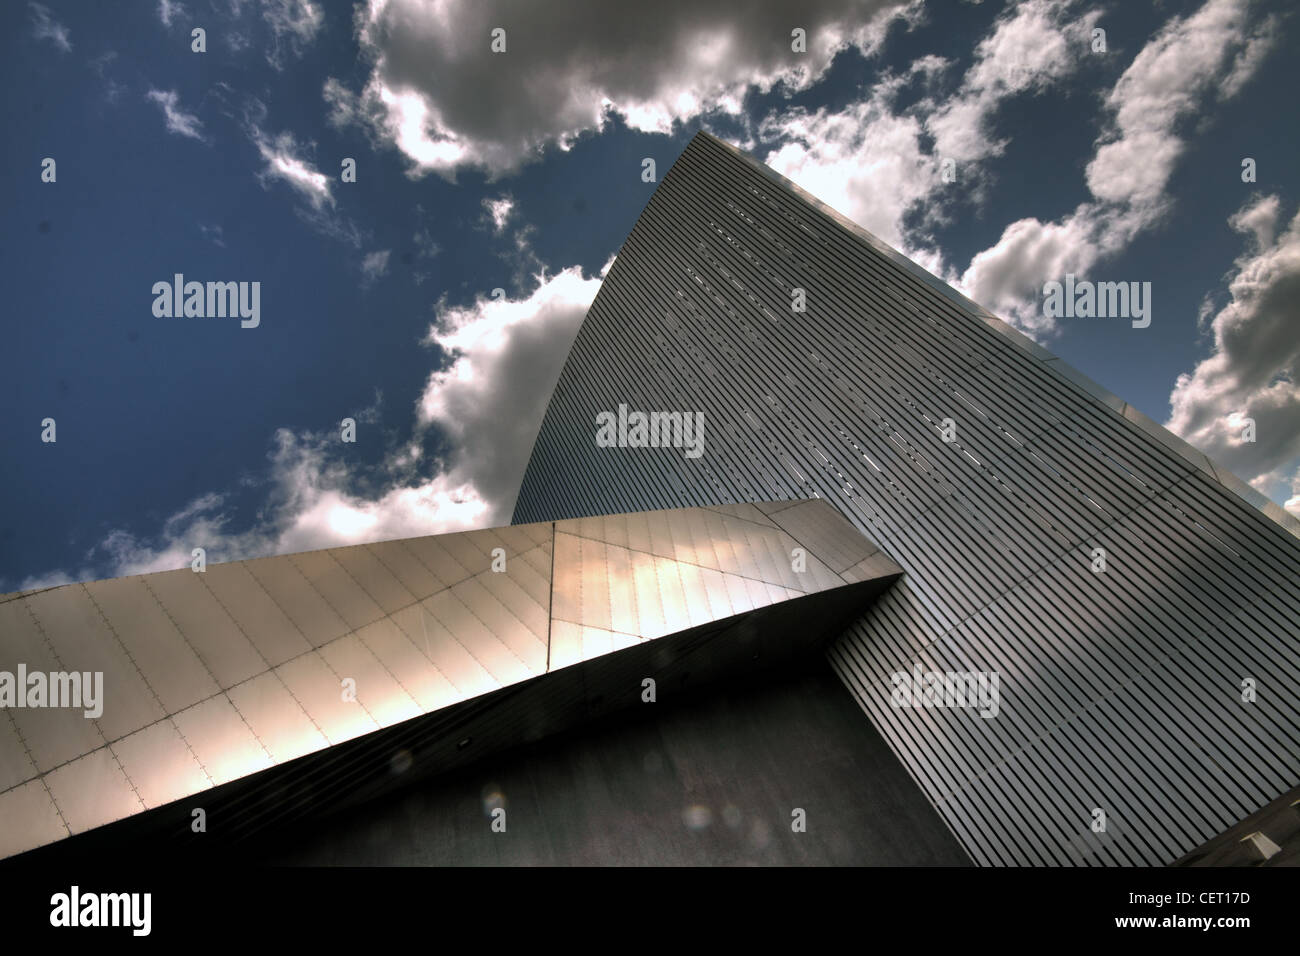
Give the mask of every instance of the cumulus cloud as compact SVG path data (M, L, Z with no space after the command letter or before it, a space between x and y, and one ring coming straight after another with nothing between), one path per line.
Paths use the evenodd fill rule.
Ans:
M1241 208L1229 224L1246 238L1246 250L1237 260L1228 287L1229 300L1210 322L1214 345L1213 354L1189 372L1179 376L1171 395L1171 416L1166 426L1255 486L1263 494L1291 494L1284 507L1300 517L1300 334L1300 213L1285 223L1280 198L1268 195ZM1255 421L1256 441L1243 441L1246 417Z
M54 18L49 8L41 4L32 2L29 6L33 27L33 36L38 39L48 39L63 52L70 52L72 47L68 28Z
M962 276L949 280L968 297L1035 337L1056 332L1054 320L1043 313L1038 295L1045 281L1063 279L1067 273L1086 277L1096 265L1119 254L1138 232L1155 222L1151 212L1084 202L1069 214L1056 221L1044 221L1032 216L1007 224L997 244L974 255Z
M203 141L202 123L195 114L185 112L180 105L178 94L174 91L149 90L145 97L158 105L163 113L167 130L178 135Z
M203 494L167 519L157 533L142 535L120 529L112 531L86 556L87 562L79 569L29 577L18 589L48 587L71 582L189 567L194 547L204 547L208 562L221 562L426 534L437 534L482 527L487 507L470 486L457 486L449 475L440 472L427 480L396 484L375 495L355 490L355 477L339 452L338 432L302 432L276 430L264 483L267 499L258 522L246 531L233 531L229 496L216 493Z
M599 287L600 279L584 277L579 267L570 267L552 276L538 275L535 291L520 300L480 298L469 306L442 309L427 338L450 358L450 363L430 376L419 404L419 421L426 425L437 424L453 439L456 450L451 473L472 484L490 508L491 522L507 524L543 413L582 320Z
M1123 251L1138 233L1157 224L1168 209L1166 187L1185 145L1183 129L1207 104L1238 92L1262 62L1277 32L1272 18L1250 21L1247 0L1210 0L1190 16L1172 18L1131 62L1104 100L1105 122L1084 177L1092 198L1056 219L1027 217L1008 224L996 244L976 254L961 274L948 269L926 230L945 221L951 188L941 181L941 161L952 159L964 199L982 201L981 162L1002 154L1009 143L993 134L991 121L1011 98L1042 93L1072 76L1090 51L1091 31L1100 17L1074 0L1031 0L1005 9L975 48L973 60L953 92L943 97L932 92L951 68L951 62L934 56L917 59L906 74L879 78L868 96L838 110L776 112L759 125L759 140L776 144L764 157L769 165L963 291L966 295L1034 335L1050 334L1055 328L1038 303L1042 284L1070 272L1081 276ZM900 92L922 82L922 94L904 111L896 107Z
M431 171L452 177L461 166L482 167L494 176L510 172L550 143L565 148L584 131L601 129L613 112L637 130L667 132L674 124L717 110L737 116L748 91L768 91L780 82L793 91L806 88L823 74L837 52L851 45L869 53L882 41L889 20L907 10L902 0L808 0L795 8L780 0L758 0L739 6L668 0L650 4L567 2L522 5L501 0L452 0L437 5L414 0L373 0L357 12L357 38L371 65L370 77L358 92L331 78L324 89L336 123L360 122L407 157L415 176ZM791 30L806 30L807 53L791 52ZM491 30L506 30L506 51L491 53Z
M1267 46L1268 22L1250 24L1247 0L1210 0L1190 17L1173 17L1137 55L1105 99L1109 122L1085 171L1086 184L1093 198L1055 222L1031 217L1008 224L996 245L977 254L956 284L966 295L1008 319L1031 335L1051 333L1055 323L1041 312L1038 296L1044 282L1072 273L1081 276L1124 249L1137 234L1157 224L1168 209L1166 186L1186 145L1181 129L1209 102L1239 90L1261 61Z
M18 586L22 589L189 566L193 547L204 547L213 562L507 524L541 418L580 323L600 284L573 266L551 276L538 275L534 291L516 300L483 298L463 307L441 307L426 339L439 350L441 367L430 375L417 406L409 440L388 452L374 468L361 468L343 449L337 430L297 432L283 428L274 432L266 473L255 480L266 490L254 526L237 532L228 494L204 493L169 518L157 532L142 534L117 529L100 541L77 570L30 577ZM379 423L377 405L356 415L360 434ZM433 433L449 441L450 452L432 458L426 450Z
M896 78L877 84L869 98L839 111L793 111L769 118L759 125L759 136L765 140L780 140L783 144L767 153L764 162L894 247L913 253L903 231L904 214L939 187L937 163L922 147L923 124L916 116L894 114L893 101L902 82Z
M1105 100L1114 118L1086 171L1087 187L1098 200L1142 206L1160 204L1175 164L1185 148L1185 141L1175 132L1179 123L1196 114L1209 95L1221 92L1230 76L1234 88L1238 90L1261 60L1264 47L1251 43L1246 0L1211 0L1191 17L1173 19L1140 51Z
M906 75L881 77L867 97L838 110L787 111L769 116L759 127L759 140L778 143L765 156L766 163L983 304L1032 334L1050 333L1053 322L1041 313L1037 296L1044 282L1072 272L1079 276L1121 252L1138 233L1158 222L1168 206L1163 190L1185 145L1178 131L1210 100L1235 94L1257 69L1275 32L1269 19L1250 24L1245 0L1211 0L1191 17L1171 19L1131 63L1104 101L1107 122L1085 176L1093 198L1055 220L1029 217L1008 224L997 244L976 254L962 274L950 273L924 230L945 220L945 186L940 176L942 160L953 159L963 195L978 203L982 189L977 163L1002 154L1008 144L993 134L990 122L1011 97L1043 93L1071 76L1090 52L1089 37L1100 16L1071 0L1031 0L1006 9L976 46L973 61L950 96L939 96L927 91L951 69L950 62L934 56L918 59ZM914 83L925 83L927 92L905 110L895 108L899 93Z
M918 58L904 75L884 75L873 85L870 95L839 110L795 110L772 114L759 125L759 139L781 144L768 152L764 162L931 270L943 273L942 259L917 230L942 219L943 192L952 188L941 180L941 161L954 161L966 195L973 195L978 178L969 165L1000 154L1008 143L992 138L990 120L1010 97L1043 92L1076 70L1097 14L1075 16L1073 0L1031 0L999 15L990 33L977 44L972 63L950 95L940 98L928 93L905 111L895 108L900 93L915 83L932 86L950 70L952 63L935 55ZM920 228L904 228L910 213L925 212Z
M1073 0L1030 0L1007 10L998 18L991 33L977 44L973 62L955 96L938 106L926 120L926 129L934 138L934 154L961 163L976 162L1001 153L1007 143L992 138L987 123L1006 100L1017 95L1042 93L1075 71L1086 52L1092 28L1100 17L1099 10L1079 14Z

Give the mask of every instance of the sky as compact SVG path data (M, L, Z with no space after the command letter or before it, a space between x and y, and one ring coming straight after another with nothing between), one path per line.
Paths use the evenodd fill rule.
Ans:
M1300 130L1295 107L1300 20L1287 3L1246 0L1141 3L842 0L623 3L384 0L139 0L124 4L16 0L0 9L0 67L4 80L0 275L7 289L0 367L0 592L188 566L195 546L212 562L507 524L544 409L588 304L656 184L642 179L647 157L661 177L700 128L736 144L915 260L1300 516ZM1070 274L1090 282L1150 282L1150 321L1051 315L1043 287ZM258 283L257 324L237 316L161 315L154 284L183 281Z

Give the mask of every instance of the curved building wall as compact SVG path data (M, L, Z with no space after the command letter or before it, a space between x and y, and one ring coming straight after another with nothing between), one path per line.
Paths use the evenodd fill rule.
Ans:
M825 498L904 568L904 576L828 653L837 673L975 861L985 864L1167 864L1300 783L1300 543L1291 520L1201 455L891 249L730 146L702 133L694 138L651 197L595 298L549 404L517 501L515 522L766 499ZM631 409L704 414L703 454L691 458L680 448L599 447L596 415ZM893 706L891 676L920 671L997 673L1001 700L995 717L967 708ZM807 312L791 311L793 289L806 289ZM953 419L957 438L943 441L943 419ZM1255 701L1242 701L1245 678L1254 680ZM1105 550L1106 571L1093 571L1097 548Z

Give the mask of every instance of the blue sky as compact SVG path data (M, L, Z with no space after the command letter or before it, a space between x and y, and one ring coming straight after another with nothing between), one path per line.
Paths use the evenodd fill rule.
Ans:
M182 566L199 545L212 561L507 523L542 410L588 302L654 186L640 178L646 156L663 173L701 126L749 150L1300 514L1300 294L1300 124L1295 123L1297 21L1285 4L1236 0L1139 4L1044 0L1021 3L759 2L729 4L469 3L195 0L5 4L0 39L5 84L4 215L0 263L8 293L1 384L0 591ZM1152 325L1136 330L1124 319L1049 319L1042 307L1042 285L1070 273L1096 281L1151 282ZM260 281L261 320L155 317L151 287L179 272L194 281ZM357 442L340 442L339 421L357 420ZM807 52L791 51L791 29L806 30ZM356 182L341 181L343 158L356 159ZM505 52L490 50L492 28L506 30ZM1242 182L1242 158L1256 160L1256 182ZM57 442L41 442L43 419L55 419ZM41 181L44 159L55 160L55 182ZM1256 441L1243 441L1244 416L1255 420ZM194 28L205 30L205 52L192 51ZM943 182L942 160L951 158L957 181Z

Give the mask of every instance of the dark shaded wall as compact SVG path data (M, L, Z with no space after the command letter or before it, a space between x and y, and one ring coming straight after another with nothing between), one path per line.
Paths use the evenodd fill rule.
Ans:
M790 675L701 688L684 697L648 704L582 729L491 758L451 776L425 781L304 830L265 837L239 854L246 861L296 865L969 865L964 852L824 662L813 661ZM506 809L506 832L493 834L488 810L498 804ZM807 812L807 832L793 833L791 811L798 806Z

